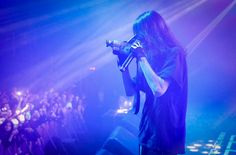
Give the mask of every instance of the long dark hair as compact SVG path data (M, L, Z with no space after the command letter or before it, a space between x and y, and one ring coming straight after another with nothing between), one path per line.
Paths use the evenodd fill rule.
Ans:
M147 51L150 51L151 55L154 56L158 54L162 54L166 52L166 51L170 51L173 48L177 47L181 47L181 49L183 49L175 38L174 36L169 29L165 21L162 17L161 15L154 11L147 11L138 16L133 25L133 33L138 36L140 37L144 44L144 49L145 47Z

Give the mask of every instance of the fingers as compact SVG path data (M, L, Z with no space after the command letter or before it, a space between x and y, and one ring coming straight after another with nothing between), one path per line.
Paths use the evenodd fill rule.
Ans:
M138 42L140 41L136 42L138 46L142 48L142 46L140 42Z
M142 46L139 41L137 41L133 43L131 47L134 49L135 49L139 47L143 48L142 47Z

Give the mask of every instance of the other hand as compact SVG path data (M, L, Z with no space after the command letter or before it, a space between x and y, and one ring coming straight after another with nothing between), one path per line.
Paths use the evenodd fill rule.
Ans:
M139 41L135 42L131 47L131 52L133 53L134 57L136 57L138 59L142 58L140 57L145 57L144 49L143 48Z

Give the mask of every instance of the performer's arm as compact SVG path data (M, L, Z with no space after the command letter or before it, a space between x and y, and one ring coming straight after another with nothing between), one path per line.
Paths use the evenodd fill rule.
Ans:
M126 71L122 72L122 77L125 90L127 96L133 96L135 92L134 85L134 84L130 75L130 73L128 69Z
M132 51L134 55L137 59L139 66L140 66L146 80L148 85L152 91L154 95L154 96L158 97L163 95L165 93L169 86L169 81L167 80L162 79L161 77L156 74L150 65L145 56L144 51L140 42L137 42L132 45L133 50Z
M169 81L163 79L155 73L146 58L147 57L140 57L138 60L138 62L140 66L146 80L148 84L154 95L154 96L158 97L163 95L165 93L169 86Z

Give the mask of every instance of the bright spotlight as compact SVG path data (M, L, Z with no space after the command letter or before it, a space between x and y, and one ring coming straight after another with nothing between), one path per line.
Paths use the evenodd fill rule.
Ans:
M215 147L213 148L217 149L221 149L221 146L219 145L215 145Z
M209 154L209 152L207 151L202 151L202 154Z
M119 114L127 114L129 110L130 109L124 109L126 108L122 109L117 109L116 113Z
M90 69L88 70L92 71L96 71L96 67L94 66L92 66L88 68Z
M196 149L190 149L191 152L198 152L200 150Z
M16 94L17 96L21 96L22 94L22 92L21 91L17 91Z
M209 143L205 145L208 147L214 147L214 145Z
M188 149L195 149L197 147L193 146L187 146Z
M203 145L201 144L195 143L194 146L197 147L201 147Z
M211 153L213 154L220 154L222 153L216 150Z

